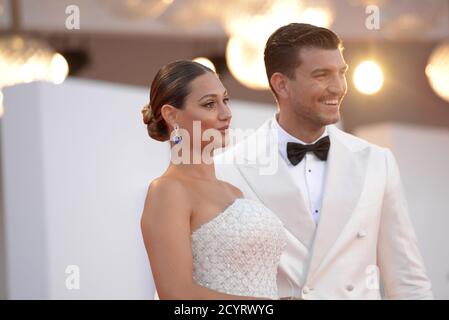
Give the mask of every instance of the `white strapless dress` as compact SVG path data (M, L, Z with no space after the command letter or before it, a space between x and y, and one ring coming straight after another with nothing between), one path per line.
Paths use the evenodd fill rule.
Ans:
M200 285L221 292L230 294L275 299L279 298L276 284L277 270L281 254L286 245L286 236L282 223L276 215L258 201L244 198L238 198L220 214L197 229L192 234L193 278Z

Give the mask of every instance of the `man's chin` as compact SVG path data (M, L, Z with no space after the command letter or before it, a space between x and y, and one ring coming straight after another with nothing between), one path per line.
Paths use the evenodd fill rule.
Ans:
M330 125L338 123L341 119L341 118L339 111L338 113L332 116L329 116L323 117L321 122L323 126Z

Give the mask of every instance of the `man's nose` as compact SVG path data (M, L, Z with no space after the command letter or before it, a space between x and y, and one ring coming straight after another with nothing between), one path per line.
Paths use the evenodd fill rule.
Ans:
M334 94L343 95L346 93L347 87L346 79L345 78L338 75L339 76L334 77L328 88L330 92Z

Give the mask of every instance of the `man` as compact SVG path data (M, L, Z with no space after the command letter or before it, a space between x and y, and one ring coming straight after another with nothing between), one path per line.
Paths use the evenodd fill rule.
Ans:
M342 44L337 35L327 29L305 24L293 23L277 29L267 41L264 54L266 70L271 89L277 101L278 113L259 128L257 132L227 152L235 159L245 159L231 165L221 164L224 156L216 157L216 176L238 186L246 197L258 199L279 216L283 223L288 237L288 243L278 268L278 287L280 296L304 299L380 299L383 284L383 297L390 299L432 299L431 284L426 274L414 231L408 215L396 161L390 151L343 132L333 125L340 120L340 106L347 89L345 74L347 66L342 55ZM269 161L277 167L272 174L261 174L262 160L273 146L278 151ZM264 147L248 153L252 146L259 145L264 140Z

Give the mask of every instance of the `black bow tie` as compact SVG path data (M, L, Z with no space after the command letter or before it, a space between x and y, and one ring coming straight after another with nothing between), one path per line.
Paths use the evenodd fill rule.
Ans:
M314 144L306 145L300 143L290 142L287 143L287 156L290 162L295 166L302 160L307 152L313 152L319 159L323 161L327 160L328 152L330 147L330 143L329 136L327 136L322 138L315 143Z

